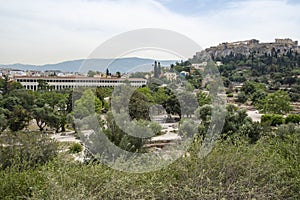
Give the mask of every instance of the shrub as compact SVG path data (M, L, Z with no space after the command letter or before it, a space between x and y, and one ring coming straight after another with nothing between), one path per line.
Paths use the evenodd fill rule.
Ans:
M78 143L76 143L72 144L69 148L70 152L73 153L78 153L82 151L83 149L82 145Z
M247 101L248 97L245 93L246 92L241 92L238 94L237 101L237 102L241 103L245 103Z
M287 116L285 120L285 122L286 124L291 123L296 123L294 124L299 123L300 123L300 115L298 114L291 114Z
M30 168L34 168L41 164L43 164L53 159L57 154L58 144L47 136L38 132L25 133L23 132L19 132L15 133L8 133L7 135L0 138L0 157L1 169L12 168L19 170L25 170Z
M234 144L230 141L218 142L213 150L205 157L200 160L199 153L202 147L202 139L197 140L193 143L186 156L182 156L170 165L157 171L145 173L128 173L119 171L98 163L82 164L75 162L69 162L65 154L60 155L52 161L38 168L22 172L0 171L0 193L1 199L179 199L295 199L299 199L300 183L300 168L299 164L300 154L300 137L299 128L293 124L278 126L277 132L282 132L284 138L278 137L279 133L262 137L254 144L242 143Z
M267 123L271 125L272 126L280 125L284 123L284 119L282 115L276 114L264 114L266 115L262 115L261 119L261 123Z

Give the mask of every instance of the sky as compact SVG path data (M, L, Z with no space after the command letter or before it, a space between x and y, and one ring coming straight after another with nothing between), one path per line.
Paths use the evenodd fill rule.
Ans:
M28 64L36 64L57 63L63 61L87 58L99 45L112 37L127 31L143 28L159 28L171 30L183 34L196 42L203 48L217 45L223 42L230 42L256 38L262 42L272 42L276 38L290 38L297 41L300 37L300 0L294 0L177 0L25 0L0 0L0 64L7 64L19 63Z

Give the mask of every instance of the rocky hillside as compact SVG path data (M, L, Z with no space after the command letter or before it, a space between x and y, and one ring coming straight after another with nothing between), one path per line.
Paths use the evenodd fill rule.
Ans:
M266 54L271 55L280 55L284 54L288 51L293 50L291 51L300 53L300 46L298 45L298 41L294 41L288 38L289 39L275 39L275 42L267 43L260 43L259 40L254 39L248 40L229 43L228 42L222 43L217 46L211 47L204 50L196 53L191 61L194 62L201 62L205 58L206 60L208 55L214 60L218 58L224 57L231 54L235 55L240 54L244 55L249 56L253 54L260 55Z

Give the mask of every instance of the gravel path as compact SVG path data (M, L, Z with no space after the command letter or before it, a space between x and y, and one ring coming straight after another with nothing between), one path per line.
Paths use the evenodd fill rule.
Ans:
M74 133L75 132L67 132L62 135L61 133L51 135L51 138L57 140L59 142L75 142L80 143L80 140L75 138Z

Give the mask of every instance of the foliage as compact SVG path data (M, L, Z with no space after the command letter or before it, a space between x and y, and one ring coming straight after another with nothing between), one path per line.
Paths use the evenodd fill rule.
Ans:
M265 98L266 98L267 94L268 93L264 90L260 89L258 90L257 90L250 96L251 102L252 100L252 105L255 105L261 101Z
M92 70L89 70L87 74L88 77L93 77L98 73Z
M210 105L204 105L202 106L196 109L198 110L195 111L195 115L197 119L200 119L205 122L206 121L210 121L212 112L212 106Z
M11 130L15 132L23 129L27 126L30 120L30 113L26 110L20 105L15 105L9 115L8 120L8 125Z
M206 104L210 104L211 102L211 97L209 96L210 95L202 91L199 91L199 93L197 93L198 103L199 101L199 106L202 106Z
M190 92L177 92L179 82L173 81L168 88L158 86L169 81L165 80L137 89L130 98L128 110L132 119L126 130L117 124L104 98L112 96L113 88L96 88L95 92L90 89L80 92L75 91L71 94L50 91L51 87L41 81L38 92L22 91L20 84L8 81L8 78L0 80L0 89L3 95L0 95L0 132L9 127L14 133L4 131L0 137L0 158L1 162L0 179L0 199L150 199L299 199L300 183L300 130L297 124L300 120L299 114L289 114L284 121L283 115L291 110L290 102L299 100L300 84L299 74L300 56L291 50L279 53L275 49L269 54L251 52L250 56L230 53L227 57L215 58L224 63L219 68L221 74L226 77L225 84L230 95L233 91L233 82L244 82L237 100L241 103L251 100L253 105L267 114L263 115L260 123L254 123L247 115L246 111L231 105L226 106L227 113L220 140L211 154L201 160L198 156L204 138L211 121L212 109L210 96L200 90L196 97L191 92L193 88L201 89L202 74L194 70L189 62L176 63L173 68L178 71L188 71L186 88ZM87 124L90 114L94 113L98 120L103 106L108 110L104 120L100 124L108 139L122 149L133 152L142 152L146 139L133 137L152 132L155 136L160 134L161 126L157 123L149 121L149 107L162 105L168 114L176 114L180 116L194 116L202 121L199 125L187 119L180 122L179 133L183 138L189 133L196 134L194 142L187 153L172 164L158 171L140 174L129 174L110 169L98 163L83 164L72 162L69 155L61 152L57 158L56 144L45 135L38 133L22 133L16 132L26 127L33 117L42 131L47 126L63 130L68 118L70 123L75 123L75 118L83 124ZM75 144L70 147L70 152L80 152L83 146ZM285 91L280 90L271 94L267 94L266 84L269 90L290 87ZM122 97L117 97L117 108L126 100ZM134 77L144 77L150 73L134 73ZM74 99L74 112L70 114L73 104ZM124 90L124 94L129 94L129 90ZM199 108L191 106L199 103ZM124 117L122 109L120 119ZM269 125L278 127L271 129Z
M134 92L130 99L129 104L129 114L132 119L136 119L139 120L141 119L148 120L150 119L149 110L150 104L151 106L150 100L147 95L143 93L140 91L134 91Z
M9 80L8 76L4 76L4 79L1 78L0 81L0 88L1 94L5 95L9 95L10 93L23 88L23 86L18 82L13 81Z
M40 129L41 132L42 130L43 132L44 128L50 120L49 113L52 111L50 107L46 105L41 108L37 107L38 108L34 108L32 113L33 117L36 121L37 125Z
M161 129L162 131L162 126L157 122L153 121L141 120L137 121L136 120L136 124L140 126L149 127L152 131L154 136L155 135L160 135Z
M95 95L103 102L104 102L104 98L109 97L111 97L112 91L113 93L113 88L107 87L97 87L96 90Z
M228 139L226 138L233 136L231 135L236 135L244 132L242 130L244 124L252 124L252 122L251 118L249 118L246 112L246 110L242 109L238 109L238 108L231 104L230 104L226 106L227 113L225 118L225 122L223 127L222 134L223 139Z
M58 132L60 128L62 130L60 131L65 131L65 127L67 115L70 111L69 107L72 105L68 105L70 94L67 94L55 92L44 92L42 93L37 93L35 98L34 101L34 105L32 109L31 110L32 116L35 120L37 125L40 129L40 131L43 131L46 126L53 128Z
M78 143L74 143L69 147L69 151L73 154L81 152L83 149L82 145Z
M245 93L246 95L250 95L250 94L254 93L255 90L255 86L253 82L248 81L244 83L241 89L241 91Z
M107 113L106 122L106 126L107 127L103 126L104 132L109 140L117 146L123 149L128 151L135 152L141 150L142 146L144 145L145 141L142 137L141 139L141 134L145 134L144 132L140 132L144 130L144 129L134 125L142 125L149 122L147 122L143 120L136 121L138 120L133 120L130 122L125 121L127 122L125 123L132 123L134 124L129 124L124 127L120 127L120 124L117 124L115 119L111 111ZM125 113L123 113L118 116L118 120L119 120L123 118L125 119L126 117ZM156 126L154 126L152 130L154 131L158 131L158 130ZM132 134L130 135L126 134L128 133ZM150 122L149 125L150 127Z
M81 94L83 95L79 98L81 99L76 100L74 104L74 115L76 119L82 119L96 113L99 114L102 108L102 103L93 92L92 89L87 89Z
M47 164L34 169L18 172L11 170L0 171L0 193L2 199L13 199L17 198L28 199L183 199L298 199L300 187L300 170L299 166L300 150L300 135L299 128L285 126L275 131L275 136L265 136L256 143L251 145L242 142L238 145L227 142L217 143L213 151L206 157L202 159L197 158L202 141L195 142L189 151L189 156L183 156L170 165L154 172L136 174L116 171L98 163L82 164L70 162L63 154Z
M168 88L164 87L158 87L153 85L152 88L150 88L153 94L153 98L154 104L161 105L162 105L168 114L172 114L181 116L182 112L181 114L182 109L181 109L184 105L181 106L180 103L180 97L184 101L182 97L182 94L178 94L174 91ZM190 99L191 100L195 99L190 95L188 95L186 100ZM188 111L189 113L191 112L189 111Z
M38 84L37 89L40 91L47 91L52 88L51 87L45 80L44 80L38 80Z
M294 124L299 123L300 123L300 114L290 114L285 118L285 122L286 124L291 123L296 123Z
M0 107L0 134L6 129L8 125L8 121L6 117L8 110Z
M276 91L276 92L268 94L266 98L260 101L257 105L258 109L260 109L263 113L274 114L283 114L287 113L292 110L291 106L290 105L290 98L287 92L280 90Z
M150 73L148 72L137 72L130 74L130 78L146 78L144 77L148 75L149 77L150 75Z
M243 91L239 93L237 97L237 102L241 103L245 103L247 100L248 99L246 93L245 95L245 91L244 93Z
M222 130L222 134L221 139L225 140L229 139L236 143L242 137L247 138L250 143L255 143L260 137L261 128L259 124L252 122L251 118L248 117L246 110L242 109L238 109L235 105L230 104L226 106L226 113L224 125ZM212 105L205 105L195 110L195 115L197 119L201 119L201 123L198 128L199 135L203 135L205 137L206 132L211 122L212 109Z
M180 110L180 114L182 115L186 115L187 117L191 117L191 116L195 111L198 107L198 102L197 98L193 93L185 91L186 92L183 92L179 93L177 98L178 98Z
M0 137L0 151L1 169L11 168L19 170L25 170L33 168L45 163L51 160L56 156L57 152L57 143L55 142L47 136L40 133L31 132L33 133L18 132L13 134L13 133Z
M262 115L261 118L261 123L266 123L272 126L275 126L280 125L284 123L284 119L282 115L276 114L264 114L266 115Z

